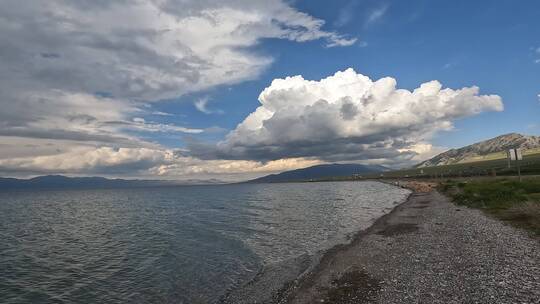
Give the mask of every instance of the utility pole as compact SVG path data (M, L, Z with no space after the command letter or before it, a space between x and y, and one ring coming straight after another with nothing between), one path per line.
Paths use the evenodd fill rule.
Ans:
M516 160L517 166L518 175L519 179L519 182L523 181L522 180L520 169L519 161Z

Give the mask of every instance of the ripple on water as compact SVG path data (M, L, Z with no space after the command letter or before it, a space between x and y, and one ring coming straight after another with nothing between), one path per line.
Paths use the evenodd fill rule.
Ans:
M206 303L215 301L226 292L253 278L262 269L273 269L274 285L287 276L278 274L285 269L301 270L313 263L316 253L348 240L347 236L368 226L375 219L393 207L395 201L401 201L408 195L408 191L380 183L341 182L328 183L236 185L104 190L12 192L0 192L0 293L6 303L50 302L67 303L140 303L149 302Z

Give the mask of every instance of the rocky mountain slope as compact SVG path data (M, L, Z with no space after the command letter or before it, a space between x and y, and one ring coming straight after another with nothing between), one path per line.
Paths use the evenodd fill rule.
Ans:
M504 152L509 149L516 148L520 148L524 150L535 149L540 148L540 136L529 136L516 133L510 133L470 145L457 149L451 149L419 164L415 167L424 167L446 165L467 162L479 157L498 152Z

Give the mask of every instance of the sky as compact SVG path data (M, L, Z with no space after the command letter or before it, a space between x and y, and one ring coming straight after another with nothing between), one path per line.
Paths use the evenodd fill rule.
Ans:
M229 182L322 163L353 163L380 164L393 168L407 167L444 151L510 132L540 135L540 3L536 1L400 1L348 0L324 1L190 0L75 0L25 1L5 0L0 3L0 176L27 177L49 174L185 180L216 178Z

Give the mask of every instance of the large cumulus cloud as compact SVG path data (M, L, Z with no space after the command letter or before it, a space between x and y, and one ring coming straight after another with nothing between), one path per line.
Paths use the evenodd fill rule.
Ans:
M340 160L392 159L394 161L404 161L418 154L417 147L426 147L425 143L436 131L452 129L454 120L488 111L500 111L504 108L501 99L498 95L480 95L478 87L469 87L458 89L443 88L437 80L424 83L412 91L398 88L395 78L387 77L374 81L350 68L318 81L305 80L302 76L297 76L274 80L259 96L260 106L213 148L196 143L192 144L192 151L202 157L235 159L270 160L291 157L311 157L329 161Z

